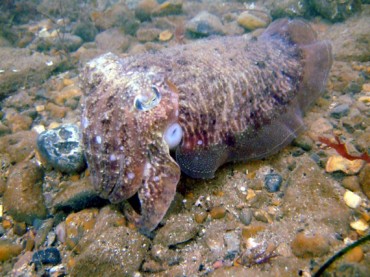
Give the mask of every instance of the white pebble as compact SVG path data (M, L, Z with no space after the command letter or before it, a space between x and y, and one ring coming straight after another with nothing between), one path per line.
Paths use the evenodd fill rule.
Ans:
M356 229L354 230L365 232L369 227L368 223L365 220L361 219L350 223L351 228Z
M354 209L359 207L360 206L362 201L361 197L351 191L347 190L344 195L344 200L347 206Z

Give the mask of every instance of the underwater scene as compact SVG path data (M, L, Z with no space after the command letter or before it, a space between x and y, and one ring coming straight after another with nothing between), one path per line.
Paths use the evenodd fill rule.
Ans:
M254 1L230 0L0 0L0 276L187 276L306 276L370 276L370 0L258 0Z

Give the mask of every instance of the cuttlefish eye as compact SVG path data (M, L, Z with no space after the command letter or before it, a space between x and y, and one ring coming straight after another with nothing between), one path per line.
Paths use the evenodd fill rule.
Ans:
M169 125L165 131L164 134L164 139L168 145L170 149L172 149L179 145L181 141L183 134L183 132L181 127L178 123L174 123L170 125Z
M135 97L134 102L134 106L137 110L142 111L147 111L153 108L158 105L161 99L161 96L157 88L158 87L152 86L152 92L150 96L144 95L139 95Z

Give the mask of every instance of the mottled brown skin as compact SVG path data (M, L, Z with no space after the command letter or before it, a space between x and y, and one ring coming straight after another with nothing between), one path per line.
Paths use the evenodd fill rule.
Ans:
M122 59L112 54L107 54L92 61L85 67L82 77L85 94L82 119L83 135L87 158L94 184L101 196L115 202L130 198L137 192L141 206L141 214L133 217L142 232L147 233L153 230L164 216L174 196L181 171L194 178L211 178L219 166L227 162L256 159L275 153L294 139L303 127L302 115L306 108L322 93L331 65L331 45L326 41L317 41L315 33L308 24L300 20L282 20L273 22L259 38L225 37L198 41L187 45L170 48L154 53L147 53ZM163 134L173 123L179 123L183 132L182 141L174 149L173 159ZM143 110L134 103L137 96L149 99L146 103L148 108Z

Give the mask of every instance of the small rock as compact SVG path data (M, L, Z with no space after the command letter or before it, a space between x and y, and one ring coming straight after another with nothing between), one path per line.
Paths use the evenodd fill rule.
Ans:
M141 0L137 5L135 8L135 16L140 20L145 21L150 19L153 11L158 7L158 2L155 0Z
M226 209L224 207L220 206L215 206L217 207L213 207L210 211L210 215L212 219L220 219L225 217L226 213Z
M251 226L243 227L242 232L242 236L244 241L246 241L250 238L255 236L260 232L264 231L266 227L262 225L253 225Z
M31 225L36 218L46 218L47 213L42 192L43 170L37 165L30 161L26 161L17 164L12 168L7 181L7 188L4 194L4 208L15 220L24 221L28 224Z
M220 19L216 16L205 11L203 11L197 15L186 24L186 30L195 36L206 37L204 36L216 35L220 35L224 34L224 27Z
M98 209L86 209L77 213L73 213L68 216L65 221L66 243L67 247L74 250L75 252L79 253L83 250L79 242L83 236L92 231L96 222L96 218L98 214Z
M361 232L365 232L369 227L369 225L365 220L361 219L359 219L359 220L351 222L350 225L352 229L353 227L353 229Z
M20 245L14 244L7 240L0 240L0 261L2 262L11 259L11 258L19 255L20 254L22 250L22 246Z
M280 188L282 183L282 176L276 173L270 173L272 174L267 174L265 177L265 188L266 188L268 192L275 192L279 191Z
M169 41L173 36L172 32L168 30L164 30L166 31L162 31L159 35L159 40L162 41Z
M359 177L357 176L347 176L343 178L342 182L342 186L347 189L354 192L359 191L361 190L359 181Z
M73 98L77 100L81 97L82 93L81 89L77 86L77 85L73 84L63 88L60 92L59 90L55 96L55 103L60 106L64 106L68 99L73 99Z
M60 263L61 261L61 256L59 250L56 248L48 248L44 250L40 250L34 253L32 257L32 262L36 264L36 266L40 266L44 264L50 264L55 265Z
M129 48L131 43L129 37L117 29L109 29L105 31L98 34L95 39L96 44L98 48L105 52L109 51L115 53L120 53L124 52Z
M88 20L86 21L82 21L76 24L73 29L73 34L78 36L79 37L85 42L87 42L94 41L96 34L97 36L98 31L94 24Z
M347 190L344 195L344 200L347 206L354 209L359 207L360 206L362 201L361 197L354 193L348 190Z
M301 135L294 139L293 141L293 145L299 147L305 151L310 151L312 148L314 144L313 140L308 136L306 135Z
M37 232L34 240L36 248L39 248L45 241L48 234L52 228L54 223L54 219L50 218L43 221L41 226L37 229Z
M82 45L83 41L79 36L70 34L71 33L65 33L58 35L58 34L42 37L40 37L33 42L35 46L38 51L43 52L51 50L51 49L66 50L70 52L74 52L75 51Z
M154 240L154 244L161 244L166 246L170 246L179 244L188 241L192 239L197 235L198 231L198 226L190 215L186 214L177 214L172 216L167 220L166 225L159 229Z
M258 221L266 223L272 222L271 216L265 211L263 210L255 210L253 214L255 219Z
M162 16L178 14L182 13L182 0L168 0L170 1L166 1L160 5L155 8L152 13L153 16Z
M64 118L68 110L68 108L67 107L63 107L50 102L45 106L45 110L49 112L51 117L55 118L59 118L60 119Z
M361 247L359 246L357 246L350 250L344 255L344 259L348 262L358 263L362 261L364 257L364 253Z
M268 14L265 13L260 11L254 10L248 10L250 11L245 11L238 16L237 21L238 24L248 30L252 31L258 28L263 28L267 26L271 21L271 19Z
M228 233L224 234L224 239L226 246L227 255L235 257L239 252L240 248L240 239L239 234L238 234L234 231L230 231L232 232L226 232Z
M302 258L320 257L328 253L330 249L329 240L324 236L320 234L316 234L311 236L306 235L303 233L298 233L292 242L291 245L292 250L295 256Z
M56 169L66 173L73 173L80 172L85 169L86 165L82 148L80 130L76 125L62 125L62 126L43 132L38 136L37 145L41 155L46 159L48 163Z
M330 115L334 118L338 119L344 116L348 115L349 111L349 105L347 104L341 104L336 106L330 111Z
M370 276L370 271L369 266L364 265L357 263L344 263L340 265L335 269L335 272L333 272L334 276L360 276L358 277L366 276Z
M245 225L249 225L251 222L253 217L253 213L251 209L247 208L243 208L240 212L239 218L241 222Z
M194 215L194 217L195 221L199 224L204 223L208 216L208 213L204 211L199 211L201 212L196 212Z
M139 28L137 31L136 35L137 39L141 42L145 42L154 41L158 39L161 32L160 29L154 28Z
M4 153L9 155L10 162L13 163L20 162L30 155L35 149L36 145L37 133L33 131L22 131L14 134L6 135L0 138L0 153Z
M338 21L343 20L347 18L352 15L352 14L361 10L361 1L357 0L345 0L347 1L337 0L332 1L324 0L313 0L312 3L313 8L324 18L333 21Z
M70 271L71 276L133 276L139 269L142 263L150 245L150 240L139 233L124 226L118 227L110 227L102 231L96 239L76 258L74 267Z
M326 164L325 170L330 173L333 172L337 171L341 171L349 175L352 175L358 173L361 169L365 162L363 160L357 159L352 161L338 155L330 156Z
M367 197L369 200L370 198L370 165L368 162L361 171L359 176L359 180L361 188L363 192Z
M13 133L15 133L21 131L25 131L29 130L31 126L33 121L31 117L19 114L20 113L10 113L5 116L6 121L12 132Z
M289 18L296 17L303 17L309 12L309 8L310 8L309 2L303 1L292 0L276 1L273 0L268 3L271 5L271 16L274 18L291 17Z
M60 189L53 198L52 202L52 206L57 210L61 210L66 212L79 211L93 206L98 207L102 206L108 203L108 200L103 199L99 196L97 192L91 183L90 178L84 178L75 182L64 182L60 184Z
M26 233L27 230L25 222L15 222L13 226L13 231L16 235L21 236Z

